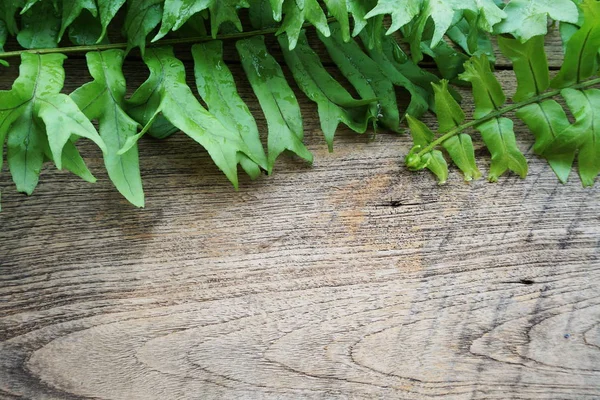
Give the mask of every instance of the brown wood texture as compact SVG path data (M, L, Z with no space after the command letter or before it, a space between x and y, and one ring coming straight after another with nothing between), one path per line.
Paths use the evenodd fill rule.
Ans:
M252 182L244 177L237 193L199 147L181 133L163 141L143 140L139 146L148 207L139 211L126 203L108 182L98 150L84 145L85 158L100 181L93 186L47 166L35 194L28 198L15 192L6 166L0 177L3 210L0 214L0 399L343 399L600 399L600 187L583 189L574 173L567 185L560 184L546 163L531 153L532 137L522 125L516 125L520 148L526 152L531 171L526 181L509 174L493 185L482 180L466 184L454 168L447 185L439 187L427 172L411 173L401 163L411 144L409 137L384 133L361 136L342 130L330 155L321 136L315 106L299 93L306 127L306 143L315 156L314 166L283 156L273 175ZM83 60L75 57L68 62L67 92L89 80ZM264 131L266 124L239 66L231 63L242 93ZM132 88L145 79L145 70L137 60L126 63L128 82ZM479 166L486 172L490 157L475 134ZM16 68L0 71L0 87L7 88L16 75ZM497 73L510 93L515 85L511 70ZM550 47L560 54L556 40Z

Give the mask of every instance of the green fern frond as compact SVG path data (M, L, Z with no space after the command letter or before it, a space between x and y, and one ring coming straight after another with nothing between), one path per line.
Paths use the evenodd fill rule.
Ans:
M512 123L504 114L514 109L540 139L535 148L564 179L568 161L579 155L580 172L597 150L589 145L590 113L597 109L595 89L585 90L589 78L599 68L591 53L597 45L596 26L582 21L572 0L561 0L560 16L548 8L547 0L535 0L525 11L522 0L513 0L505 7L497 0L12 0L0 3L0 63L13 56L21 56L21 73L11 90L0 92L0 144L8 143L8 163L18 190L30 194L36 186L42 164L48 160L90 181L94 180L74 145L81 136L93 140L102 150L106 169L117 190L135 206L144 206L137 142L145 133L161 139L181 130L202 146L233 185L238 186L238 166L255 179L264 171L271 173L280 154L288 151L311 163L312 155L303 143L304 129L298 101L283 71L287 65L299 89L317 105L322 130L330 150L340 123L361 134L371 126L399 132L406 116L416 142L408 160L412 169L430 168L444 182L449 170L441 146L470 180L479 177L470 136L463 131L471 126L479 130L492 155L491 181L510 170L524 176L527 171L526 161L516 147ZM560 92L548 92L549 77L540 76L534 89L527 80L547 71L535 48L540 39L533 34L545 27L547 15L572 24L567 52L570 61L580 54L580 62L569 61L552 84L559 88L578 121L572 125L557 116L555 126L539 127L537 105L544 112L560 113L546 100ZM534 35L533 42L500 40L500 44L514 63L519 82L518 104L505 106L505 97L489 66L494 56L489 35L501 30L523 40ZM223 59L223 43L220 39L234 41L245 73L257 97L268 126L265 152L256 122L237 92L236 80ZM62 64L65 54L85 52L92 80L69 95L61 94L65 74ZM131 50L138 48L151 74L128 100L121 63ZM477 122L467 122L458 102L461 97L441 77L452 81L473 84ZM187 85L183 63L175 56L171 44L192 43L196 88ZM305 29L314 29L334 64L325 66L306 38ZM440 120L440 139L416 118L433 109ZM276 34L286 64L279 63L265 44L263 35ZM505 17L521 11L536 18L516 26L509 24ZM411 94L407 110L400 110L395 97L399 88ZM426 71L417 64L425 55L433 57L438 71ZM23 49L9 52L3 50L8 37L13 35ZM333 77L336 68L357 93L356 97ZM106 33L121 30L125 43L110 43ZM248 9L252 30L244 32L240 10ZM587 13L595 13L596 1L585 0L581 8ZM584 167L586 185L596 165ZM384 16L391 13L392 23L386 34ZM69 39L76 47L59 47ZM204 107L194 94L195 90L208 107ZM572 68L579 70L572 81ZM402 50L406 42L411 52ZM91 122L97 122L99 134Z
M505 96L499 83L492 72L486 56L475 57L465 64L465 71L460 78L471 83L475 105L474 120L463 124L464 116L458 104L451 99L447 91L447 82L436 86L436 104L441 136L436 140L431 132L423 133L426 128L419 122L411 118L409 124L415 143L406 160L408 167L415 170L428 168L438 175L440 181L445 181L447 172L440 173L437 165L430 166L433 151L439 146L446 148L451 158L469 180L476 177L473 151L465 131L472 127L480 131L483 139L492 156L489 177L489 181L495 181L509 169L524 178L527 173L527 162L516 146L512 121L505 116L510 112L516 112L516 116L524 122L536 137L534 151L546 159L560 180L566 182L570 173L574 159L578 159L579 173L583 186L592 186L600 170L600 90L592 87L600 83L600 78L595 78L599 68L598 53L600 49L600 3L595 0L584 0L581 5L585 18L582 26L570 38L565 47L565 61L556 77L551 81L544 46L544 36L536 36L523 43L516 39L499 37L499 45L504 54L512 61L518 84L517 91L513 99L516 103L505 107ZM562 96L576 123L571 124L564 109L553 97ZM457 156L457 148L462 150ZM467 155L470 162L465 162Z

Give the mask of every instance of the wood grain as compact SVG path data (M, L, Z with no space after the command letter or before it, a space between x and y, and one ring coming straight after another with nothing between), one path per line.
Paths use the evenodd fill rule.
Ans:
M39 188L29 199L14 192L6 167L0 176L3 210L0 214L0 399L409 399L596 399L600 397L600 188L583 189L574 173L568 185L560 185L545 162L531 155L532 136L517 124L519 143L530 163L530 175L525 181L511 175L492 185L481 180L466 185L454 169L447 185L439 187L428 173L409 173L401 163L411 144L408 137L381 133L373 138L340 131L333 154L328 153L319 129L314 104L302 100L308 148L316 154L313 167L290 157L281 158L274 175L252 182L244 177L237 193L198 146L181 134L163 141L143 140L140 145L148 208L139 211L127 204L109 184L98 152L89 145L82 149L99 182L93 186L46 166ZM243 97L249 102L263 132L266 124L239 66L232 64ZM70 60L67 91L88 80L83 61ZM125 67L132 88L146 78L139 63L132 61ZM486 172L490 158L475 134L479 166ZM497 76L514 92L514 75L502 70ZM14 77L15 67L0 76L4 88Z

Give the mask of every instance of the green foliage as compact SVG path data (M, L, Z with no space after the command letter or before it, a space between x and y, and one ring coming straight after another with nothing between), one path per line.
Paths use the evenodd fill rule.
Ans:
M312 163L313 156L303 143L304 129L299 103L288 76L305 95L317 105L321 128L330 151L340 123L360 134L378 126L399 133L405 117L416 143L406 160L411 169L430 169L442 182L448 179L448 165L444 153L464 172L466 179L477 179L481 174L476 165L472 138L465 129L478 129L492 157L488 179L495 181L508 170L525 177L528 163L517 147L512 122L505 113L514 110L536 135L535 152L546 159L564 182L576 157L583 183L590 186L600 170L596 116L600 100L589 79L597 74L600 42L598 2L594 0L527 1L469 0L15 0L0 2L0 63L5 66L8 56L21 55L21 73L11 90L0 92L0 144L7 143L8 164L18 190L31 195L45 161L51 161L89 181L93 181L74 143L82 136L95 142L102 150L106 169L117 190L133 204L142 208L144 201L137 143L145 134L161 139L181 130L204 148L235 188L238 184L238 165L253 179L272 172L279 156L286 151ZM267 122L267 132L261 133L248 106L238 94L236 79L224 61L224 38L233 38L245 73ZM566 63L551 82L542 43L549 16L564 23L560 29L566 42ZM490 66L495 60L490 35L504 33L497 40L504 54L513 61L519 85L513 104L505 105L506 97ZM65 76L62 53L85 52L92 80L68 95L61 93ZM126 100L127 87L121 66L130 51L140 49L150 77ZM451 83L471 84L476 107L473 120L467 122ZM194 62L195 88L188 86L184 65L175 55L171 43L197 43L190 49ZM314 28L334 65L327 65L310 46L304 30ZM435 110L440 125L437 135L418 119L426 112ZM550 97L562 95L576 122L571 124L563 108ZM418 65L425 55L433 58L438 70L426 71ZM411 95L406 110L397 107L398 90ZM109 43L107 31L123 33L125 43ZM3 53L7 41L32 50ZM265 44L264 35L276 34L280 50ZM248 9L251 31L241 21L242 9ZM385 29L384 16L391 15L391 26ZM81 47L63 49L70 42ZM282 52L285 65L276 59ZM344 76L345 85L334 77Z
M18 191L31 194L38 183L40 171L45 159L52 160L60 170L62 166L89 181L95 180L85 166L74 144L79 137L85 137L95 142L101 149L106 150L106 146L91 123L69 96L60 93L64 82L64 70L62 66L65 56L59 54L47 55L39 55L23 53L19 77L10 91L0 91L0 143L4 143L8 135L8 163Z
M592 186L600 171L600 90L591 87L600 84L600 79L596 78L598 71L598 53L600 49L600 2L593 0L583 0L580 5L584 18L581 28L571 33L565 47L565 61L556 77L551 81L542 36L535 36L523 43L518 39L499 37L499 48L512 61L518 84L517 92L512 99L517 103L504 107L506 98L499 83L492 72L486 56L474 57L465 64L465 71L460 78L471 83L475 105L474 120L464 124L464 114L450 96L445 83L436 86L436 110L442 135L436 140L433 134L427 132L420 122L409 121L415 145L406 160L409 168L417 170L427 168L437 146L442 146L447 150L450 157L469 180L475 177L474 153L465 132L468 128L477 128L492 156L489 175L489 181L495 181L509 169L524 178L527 173L527 162L516 145L513 123L507 116L512 112L527 125L537 139L533 151L546 159L562 183L568 178L576 157L583 186ZM564 109L553 97L561 96L575 120L574 124L570 122ZM445 175L435 171L441 181L445 181ZM462 149L459 155L456 148Z

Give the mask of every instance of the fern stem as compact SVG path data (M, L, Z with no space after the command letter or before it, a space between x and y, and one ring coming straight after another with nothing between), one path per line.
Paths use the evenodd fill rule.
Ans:
M126 49L129 43L115 43L113 44L61 47L44 49L26 49L0 53L0 59L4 59L18 57L23 53L42 54L57 54L80 53L94 51L101 51L115 49ZM275 34L279 29L278 27L230 34L223 34L215 36L214 38L210 36L172 39L161 40L155 43L149 43L146 47L152 47L169 45L188 44L207 42L214 40L230 40L241 39L260 35ZM305 23L302 28L309 28L313 26L311 23ZM336 18L328 18L327 23L335 22Z
M557 96L566 88L549 91L518 103L515 103L495 111L481 118L473 120L458 126L455 128L449 131L419 151L416 155L420 157L430 152L447 140L467 129L474 127L483 123L502 116L507 113L517 110L526 106L532 104ZM596 78L567 87L573 89L583 89L600 84L600 78Z

